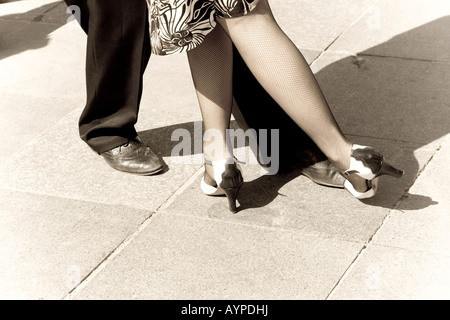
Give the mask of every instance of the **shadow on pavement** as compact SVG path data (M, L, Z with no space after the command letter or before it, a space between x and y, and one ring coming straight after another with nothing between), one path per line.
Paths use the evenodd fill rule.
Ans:
M450 132L450 91L446 88L450 81L450 40L445 30L450 30L450 17L445 17L397 36L386 42L360 53L355 57L347 57L331 63L315 74L343 131L348 135L356 136L356 142L361 139L385 139L396 145L388 145L393 151L405 145L401 158L395 160L395 164L402 168L408 167L400 187L392 191L386 198L376 197L363 201L368 205L377 206L393 209L400 199L410 198L409 205L402 210L416 210L438 204L429 197L406 192L414 182L420 170L419 164L414 155L414 151L443 137ZM264 176L244 184L240 197L245 204L241 209L252 207L261 207L267 205L277 197L282 186L301 174L294 169L292 172L273 176ZM178 128L187 129L193 135L193 122L144 131L139 134L162 156L169 157L172 149L179 141L169 142L173 131ZM382 177L381 188L393 181L391 177ZM448 70L437 65L435 60L449 64ZM416 46L421 43L432 44L418 50ZM397 155L384 151L388 159ZM396 52L397 56L388 57L388 52ZM364 132L364 136L360 136L357 132ZM399 49L403 57L398 57ZM419 52L419 56L414 56L414 52ZM445 46L440 45L449 39ZM247 200L252 198L252 204ZM431 58L424 59L423 55Z
M1 16L0 19L8 21L10 28L17 28L10 34L0 40L0 60L20 53L29 50L38 49L47 46L49 39L48 35L62 26L63 22L59 19L50 23L40 24L37 28L37 23L42 22L43 16L59 6L65 10L66 8L62 1L56 1L23 13ZM13 1L0 1L0 4ZM67 13L67 18L70 16Z
M389 147L394 151L405 143L415 146L401 149L410 151L394 161L400 168L408 164L407 171L401 182L401 187L395 189L386 197L375 197L364 202L369 205L393 208L403 196L412 199L409 210L421 209L437 203L430 198L421 195L407 194L408 190L415 180L420 168L413 152L443 137L450 132L450 91L446 88L450 80L450 45L450 17L444 17L394 37L386 42L359 53L357 57L347 57L331 63L315 74L341 127L346 134L356 137L356 142L361 138L388 140L395 144ZM50 23L43 23L36 29L36 23L42 20L45 15L59 6L58 10L67 10L63 1L56 1L24 13L0 17L3 20L25 22L18 31L4 39L0 45L0 59L28 50L44 47L48 44L48 35L63 25L66 16ZM280 188L301 174L298 170L274 176L263 176L253 181L246 182L240 195L242 199L252 199L253 203L245 202L248 207L263 207L278 197ZM161 157L170 157L172 149L180 142L171 140L172 131L179 128L188 130L193 135L194 123L190 122L149 130L140 133L143 140L151 144ZM392 178L387 177L382 180L381 188L390 183ZM439 66L436 62L449 65L448 70ZM388 158L396 155L383 149ZM364 136L357 137L363 131ZM389 57L391 51L393 57Z

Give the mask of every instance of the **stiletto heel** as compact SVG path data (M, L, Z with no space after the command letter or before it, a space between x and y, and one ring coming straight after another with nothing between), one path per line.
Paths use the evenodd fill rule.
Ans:
M359 199L363 199L372 197L375 195L378 188L378 178L383 175L389 175L398 178L402 177L405 171L397 169L386 162L381 154L370 147L358 145L354 144L352 148L350 159L350 168L341 174L345 177L354 174L366 179L367 189L365 192L358 192L348 180L345 181L344 186L352 195Z
M229 210L234 213L237 213L236 201L238 193L243 183L243 178L239 166L235 163L234 159L222 159L224 160L212 161L205 160L205 164L212 164L214 171L214 179L216 183L216 186L212 186L206 183L205 177L202 178L201 187L203 193L213 196L218 195L226 195L229 205ZM204 175L207 175L206 171Z
M394 177L399 178L403 176L404 172L403 170L400 170L383 161L382 164L380 171L378 175L378 176L385 175L389 175Z
M228 200L229 208L229 209L232 213L236 213L237 212L236 203L237 195L239 191L240 187L239 185L239 187L228 189L224 189L225 194Z

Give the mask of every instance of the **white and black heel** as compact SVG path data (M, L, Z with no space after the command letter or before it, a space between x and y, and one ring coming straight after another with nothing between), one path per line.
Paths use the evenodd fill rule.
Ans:
M206 172L201 182L201 189L204 194L212 196L226 195L229 205L229 210L234 213L237 213L236 201L238 193L243 183L243 179L239 165L232 159L222 159L224 160L211 161L205 160L205 163L213 165L214 177L210 177L215 181L216 186L208 184L205 180Z
M365 179L367 184L367 190L364 192L358 192L348 180L345 181L344 186L352 195L359 199L363 199L372 197L376 194L378 187L378 177L385 175L389 175L398 178L403 177L404 171L395 168L386 162L382 154L370 147L354 144L351 152L349 169L341 173L345 178L352 174L355 174Z

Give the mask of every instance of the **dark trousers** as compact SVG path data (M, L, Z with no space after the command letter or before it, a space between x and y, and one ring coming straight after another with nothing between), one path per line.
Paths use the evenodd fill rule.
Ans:
M142 0L64 0L68 6L75 5L80 8L81 27L87 34L86 71L87 102L79 120L79 130L81 138L95 151L100 153L125 143L137 135L134 126L137 120L142 92L142 84L143 74L150 57L150 44L146 2Z
M79 121L80 136L93 150L100 153L125 143L137 135L134 126L137 120L142 92L143 74L151 55L146 0L65 0L67 5L75 5L80 8L81 26L88 36L86 62L87 102ZM247 124L253 129L280 129L280 165L284 167L299 164L305 166L325 158L311 140L286 114L258 83L236 50L234 50L234 96Z

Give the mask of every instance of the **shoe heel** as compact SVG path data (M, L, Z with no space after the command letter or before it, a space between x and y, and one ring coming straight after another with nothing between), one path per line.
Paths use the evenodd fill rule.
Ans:
M400 170L383 161L381 167L381 168L377 176L385 175L389 175L394 177L399 178L403 176L404 172L403 170Z
M214 171L214 179L218 187L204 186L207 184L202 180L201 186L204 193L211 195L221 195L225 194L227 198L229 206L229 210L234 213L238 212L237 211L236 202L238 193L240 189L243 184L243 179L240 168L234 159L223 159L215 161L209 161L209 163L205 160L206 164L212 164ZM215 192L207 192L210 190Z
M228 201L229 206L229 210L233 213L237 213L236 201L240 186L236 188L224 189L222 190L224 191Z
M243 183L243 178L241 172L235 163L231 164L226 164L220 178L221 178L221 182L219 184L220 188L222 189L226 196L229 204L229 210L234 213L238 212L237 211L236 204L237 195Z

